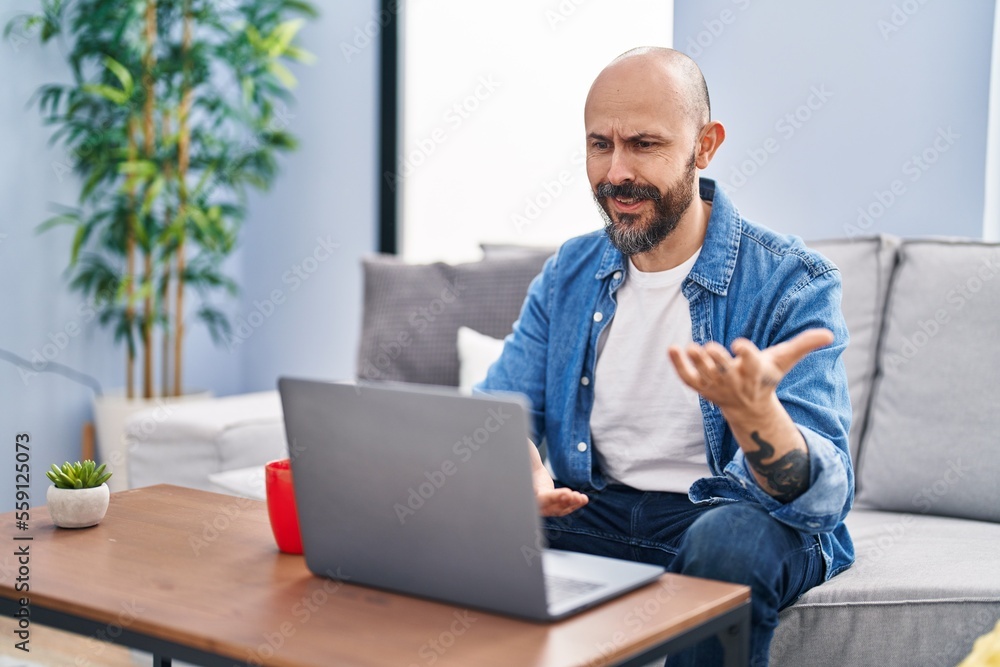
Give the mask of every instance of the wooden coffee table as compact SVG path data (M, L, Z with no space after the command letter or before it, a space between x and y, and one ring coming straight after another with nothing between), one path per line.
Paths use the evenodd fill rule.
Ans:
M30 623L48 625L152 652L156 666L170 665L170 657L208 666L241 664L297 667L366 666L421 667L428 665L469 667L641 665L715 633L727 649L727 665L746 665L748 657L750 592L746 587L668 574L657 582L561 622L546 625L395 594L310 574L301 556L280 554L273 543L264 502L163 485L113 494L106 519L96 527L77 530L55 529L44 507L32 508L28 530L17 530L14 513L0 514L0 533L6 541L5 555L27 548ZM16 556L0 556L0 611L9 616L18 613L24 574ZM100 643L92 641L94 656L81 656L81 664L100 664Z

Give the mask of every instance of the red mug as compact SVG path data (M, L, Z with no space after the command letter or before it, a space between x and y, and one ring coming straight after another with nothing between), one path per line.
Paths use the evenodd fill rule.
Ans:
M286 458L269 462L265 466L265 478L268 513L275 540L280 551L291 554L302 554L303 550L291 469L290 460Z

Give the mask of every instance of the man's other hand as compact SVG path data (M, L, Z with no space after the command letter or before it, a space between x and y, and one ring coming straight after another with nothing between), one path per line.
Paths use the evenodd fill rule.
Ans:
M550 517L559 517L567 515L587 504L589 498L584 494L565 487L556 489L553 480L542 462L536 446L529 439L528 444L531 456L533 484L540 515Z

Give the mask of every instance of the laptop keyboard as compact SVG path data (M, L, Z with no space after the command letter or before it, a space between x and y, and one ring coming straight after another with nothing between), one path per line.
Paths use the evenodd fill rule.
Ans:
M589 581L547 574L544 577L546 589L547 601L549 605L560 603L572 598L582 595L603 587L605 585Z

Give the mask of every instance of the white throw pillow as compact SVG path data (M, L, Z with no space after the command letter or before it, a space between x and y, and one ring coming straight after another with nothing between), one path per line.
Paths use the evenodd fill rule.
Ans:
M458 329L457 340L457 346L459 361L459 389L464 393L470 393L473 386L485 378L490 367L500 356L503 348L504 342L463 326Z

